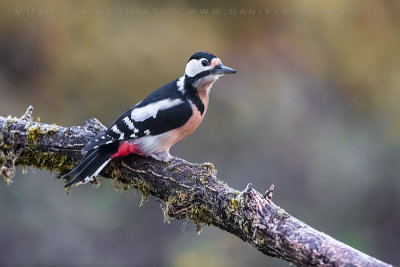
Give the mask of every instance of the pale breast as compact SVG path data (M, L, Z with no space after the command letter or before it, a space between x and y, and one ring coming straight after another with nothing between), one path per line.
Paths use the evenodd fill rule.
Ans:
M207 107L205 104L205 110L202 115L195 106L191 104L193 112L193 114L187 122L182 126L178 128L159 135L153 136L146 136L142 137L132 140L132 143L138 145L140 150L145 154L151 154L163 151L167 151L170 147L182 139L189 135L199 126L203 119L206 112Z
M182 126L169 132L169 135L166 141L163 146L166 149L170 148L173 145L182 139L186 137L192 133L198 127L202 121L206 112L206 107L202 115L200 113L194 105L192 105L193 114L189 120Z
M208 107L209 99L209 92L211 87L215 81L216 80L211 80L213 81L207 82L205 83L200 85L198 89L198 94L205 107L205 110L203 116L204 118L204 115Z
M211 87L214 82L209 82L211 83L206 83L198 88L199 92L199 96L204 105L204 110L203 114L191 103L193 114L187 122L182 126L178 128L156 136L148 136L136 139L134 143L138 144L144 153L149 154L167 150L173 145L182 139L193 133L195 129L199 126L203 119L206 113L208 107L209 99L209 87Z

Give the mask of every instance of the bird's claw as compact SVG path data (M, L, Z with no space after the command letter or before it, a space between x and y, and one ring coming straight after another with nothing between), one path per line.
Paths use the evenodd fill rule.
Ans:
M169 164L168 166L164 168L164 172L171 171L175 169L177 169L182 172L183 170L177 167L188 165L191 166L194 164L188 162L184 160L179 158L173 157L173 159Z

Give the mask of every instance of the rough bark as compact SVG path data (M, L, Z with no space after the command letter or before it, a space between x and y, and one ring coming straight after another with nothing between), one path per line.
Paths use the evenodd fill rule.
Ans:
M164 213L167 220L171 218L192 220L197 226L199 231L203 225L212 225L235 235L244 241L249 243L266 255L281 258L299 266L391 266L346 245L296 219L272 202L273 185L264 195L249 187L242 191L235 190L217 178L216 171L211 163L195 164L176 158L169 165L149 158L132 155L123 159L113 160L101 174L105 178L111 179L117 188L124 190L134 188L142 192L144 201L150 194L164 204ZM82 157L80 151L91 137L106 129L97 119L89 119L84 126L64 127L35 122L31 118L32 109L30 106L22 118L0 117L0 167L6 183L10 183L13 176L15 165L30 166L57 172L59 176L69 171Z

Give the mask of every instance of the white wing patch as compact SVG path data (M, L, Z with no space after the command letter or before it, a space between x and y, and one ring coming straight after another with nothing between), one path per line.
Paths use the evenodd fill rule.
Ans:
M172 99L165 99L163 100L149 104L143 107L137 108L134 109L131 113L131 118L133 121L137 121L141 122L151 117L156 118L158 111L169 109L182 103L184 102L180 99L170 100Z
M130 117L126 117L122 120L126 123L130 130L134 131L133 132L130 136L132 138L136 138L136 136L137 138L136 133L140 132L138 131L140 130L135 127L134 126L133 122L128 118Z
M181 76L183 77L179 78L176 84L178 88L178 92L179 91L183 94L185 93L184 82L185 80L185 76Z
M135 127L133 123L129 118L130 117L125 117L123 120L130 130L131 130L135 133L139 132L139 130Z
M114 125L111 129L113 132L120 135L119 140L123 140L124 138L124 133L119 130L117 126L118 125Z
M119 134L121 134L121 132L118 128L117 125L114 125L111 129L114 133Z
M125 118L123 120L130 130L136 129L135 128L133 122L127 117L123 117Z

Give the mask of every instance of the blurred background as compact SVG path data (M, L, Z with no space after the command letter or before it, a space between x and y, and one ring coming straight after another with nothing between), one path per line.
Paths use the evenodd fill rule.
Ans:
M220 57L225 64L239 70L236 75L221 78L213 87L209 111L203 124L193 135L176 145L171 153L193 162L215 162L220 178L236 189L243 190L250 181L258 191L264 192L271 184L275 184L274 201L288 212L315 228L366 253L395 265L400 265L400 95L400 4L395 1L345 0L323 1L229 1L217 3L210 1L135 2L102 0L86 2L66 0L54 1L0 1L0 115L21 115L29 104L35 107L34 115L44 122L67 126L83 124L88 118L95 117L107 125L117 116L160 86L182 75L188 58L196 51L209 51ZM159 203L151 198L140 208L140 193L132 191L117 193L110 182L104 181L97 190L88 185L73 189L70 198L64 195L63 182L54 178L55 174L30 168L25 175L20 167L11 187L0 183L0 266L13 266L288 266L287 262L267 257L232 235L208 226L198 236L192 223L182 220L165 223Z

